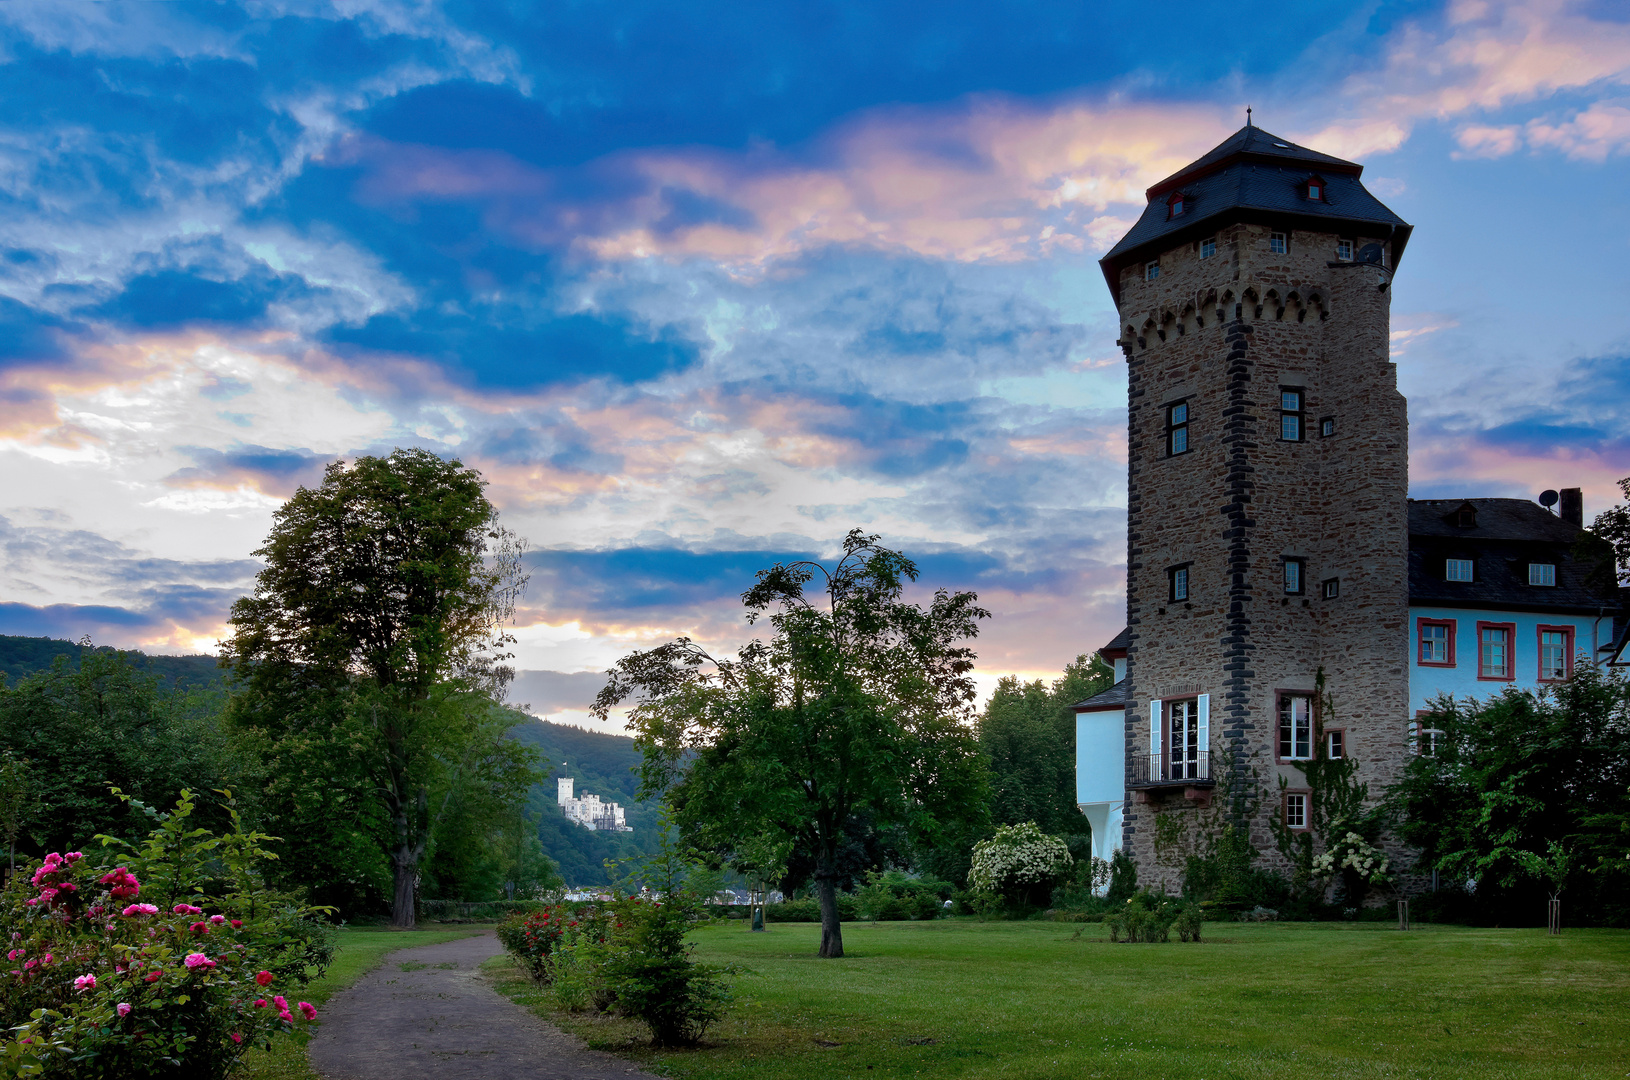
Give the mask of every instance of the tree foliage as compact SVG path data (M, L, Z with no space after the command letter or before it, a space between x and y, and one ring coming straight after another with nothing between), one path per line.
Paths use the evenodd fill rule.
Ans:
M1618 485L1625 497L1624 501L1598 515L1583 540L1602 568L1602 576L1621 585L1630 583L1630 476L1619 480Z
M529 752L503 737L510 723L493 704L508 679L505 626L526 580L520 566L521 541L501 527L478 472L421 450L399 449L388 455L330 464L318 489L302 488L276 513L253 594L235 603L226 657L239 681L233 716L239 727L257 736L271 776L268 788L280 799L279 817L308 830L297 842L327 877L350 865L364 878L377 876L388 859L393 924L412 926L419 866L454 806L508 814L536 776Z
M76 665L60 654L49 667L10 685L0 683L0 746L28 778L12 816L22 849L34 853L69 848L77 840L100 833L133 838L146 830L147 820L108 794L112 785L157 806L175 802L183 789L206 790L227 786L245 765L242 753L219 730L214 718L220 706L220 691L179 691L163 689L158 678L141 670L132 655L111 650L85 649Z
M1630 910L1622 899L1630 874L1624 851L1630 831L1630 679L1616 671L1581 662L1567 681L1535 690L1510 689L1484 702L1439 697L1422 725L1441 730L1431 754L1415 758L1391 793L1400 820L1398 834L1421 852L1422 866L1438 870L1445 881L1474 883L1476 897L1484 906L1504 904L1541 889L1589 898L1583 909L1595 918L1623 923Z
M1076 805L1075 714L1071 707L1111 686L1112 669L1095 655L1080 655L1049 686L1038 679L1024 684L1015 675L1001 678L978 723L979 742L990 761L993 821L1008 826L1034 820L1044 832L1060 835L1087 834L1091 830Z
M866 868L864 856L879 852L891 831L926 845L953 824L984 813L986 776L970 727L974 653L964 644L988 615L971 592L936 591L927 606L907 602L903 593L919 574L911 560L856 529L845 538L843 556L830 568L814 562L782 564L760 572L743 597L750 624L765 619L770 634L745 645L734 658L717 659L688 638L627 656L616 664L594 707L600 718L633 696L630 720L642 752L642 793L666 795L687 841L728 861L737 852L789 844L789 877L813 879L821 902L823 957L843 955L836 891Z

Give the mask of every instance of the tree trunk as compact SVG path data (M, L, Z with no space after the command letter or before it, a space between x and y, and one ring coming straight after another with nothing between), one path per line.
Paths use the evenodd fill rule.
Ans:
M392 857L394 883L391 916L391 927L401 929L414 929L416 925L416 899L417 857L411 846L402 845Z
M821 916L821 942L818 955L822 958L840 958L844 955L840 920L836 900L836 890L834 881L830 876L817 876L816 880Z

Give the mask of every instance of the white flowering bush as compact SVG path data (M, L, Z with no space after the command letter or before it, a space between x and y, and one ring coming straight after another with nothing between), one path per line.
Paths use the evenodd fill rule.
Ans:
M1369 886L1380 886L1389 882L1390 861L1387 856L1358 833L1349 829L1329 849L1313 858L1310 871L1315 879L1326 881L1339 874L1345 877L1350 875Z
M1043 833L1035 822L1000 827L993 837L976 845L973 851L969 880L974 889L1003 895L1012 899L1031 894L1055 883L1067 870L1073 861L1065 843L1056 837Z

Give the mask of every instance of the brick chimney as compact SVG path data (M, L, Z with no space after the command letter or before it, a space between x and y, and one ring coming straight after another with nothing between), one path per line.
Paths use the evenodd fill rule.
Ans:
M1565 488L1560 490L1559 512L1561 519L1577 527L1583 527L1582 488Z

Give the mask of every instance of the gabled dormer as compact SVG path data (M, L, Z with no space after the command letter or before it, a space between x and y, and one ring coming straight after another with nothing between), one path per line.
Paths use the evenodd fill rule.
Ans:
M1326 182L1321 176L1314 174L1303 181L1300 186L1300 195L1305 200L1315 202L1328 202L1328 186Z
M1167 199L1167 219L1170 220L1182 216L1189 208L1189 199L1186 193L1181 190L1171 192Z
M1461 529L1473 529L1477 527L1477 507L1469 500L1464 502L1447 516L1447 520L1455 527Z

